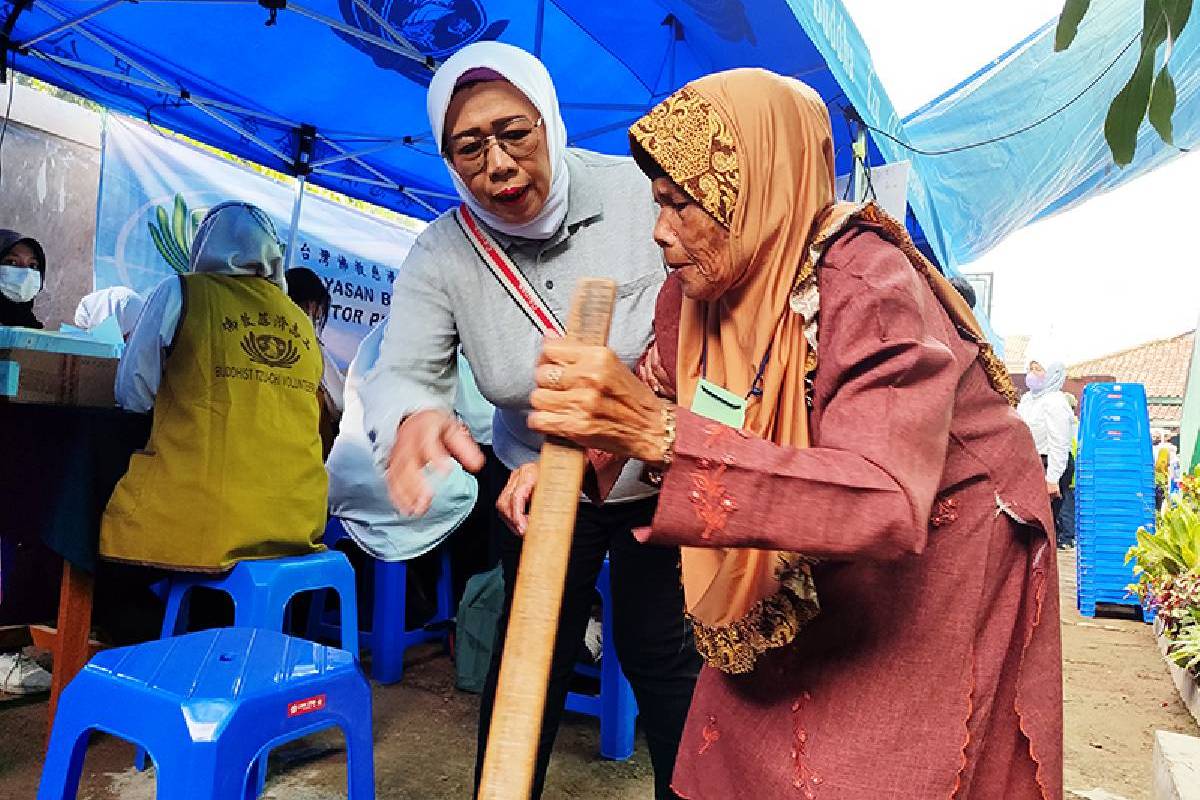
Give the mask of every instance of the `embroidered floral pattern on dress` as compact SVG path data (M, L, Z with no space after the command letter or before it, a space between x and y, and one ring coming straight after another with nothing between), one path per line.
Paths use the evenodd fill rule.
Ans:
M667 98L630 127L630 137L676 183L717 221L725 227L730 229L740 190L740 175L733 132L711 103L689 87L684 87Z
M720 738L720 732L717 726L717 718L711 714L707 716L705 725L702 731L703 742L696 755L704 755Z
M727 468L735 462L732 454L726 453L720 456L719 462L705 456L698 460L698 470L691 473L693 488L689 494L689 498L699 518L705 526L700 537L707 539L724 528L730 514L737 510L736 500L727 492L722 479ZM704 426L705 448L712 450L725 436L737 433L733 428L717 423L711 423Z
M930 518L930 526L935 528L952 523L958 519L958 501L954 498L939 498L936 502L933 512Z
M781 590L758 601L743 616L732 622L721 626L709 626L692 617L696 648L707 665L728 674L745 674L753 670L759 656L769 650L785 646L793 641L799 630L819 613L819 602L811 571L812 560L791 553L781 559L775 573ZM718 423L704 425L705 447L711 454L697 458L697 470L690 474L694 485L689 497L704 528L700 536L706 540L725 528L730 514L737 510L737 502L726 490L722 479L727 469L737 462L729 449L717 447L730 436L746 438L749 434Z
M705 525L700 537L707 541L715 533L724 529L730 514L737 510L736 501L728 494L722 479L727 468L724 464L714 466L711 461L702 458L699 471L691 473L693 489L688 496L700 520Z
M792 705L793 746L790 754L793 764L793 787L798 790L806 800L816 800L818 787L823 783L823 779L812 769L808 762L808 753L809 735L805 726L803 716L804 706L812 698L808 691L804 691Z

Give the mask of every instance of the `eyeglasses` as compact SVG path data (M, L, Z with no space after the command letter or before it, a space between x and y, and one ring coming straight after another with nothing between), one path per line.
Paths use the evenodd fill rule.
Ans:
M500 146L503 151L513 159L526 158L536 150L538 142L537 129L543 126L543 117L534 122L522 117L518 117L507 122L492 135L484 137L470 137L453 140L450 145L448 155L453 164L462 172L472 176L485 170L487 154L493 143Z

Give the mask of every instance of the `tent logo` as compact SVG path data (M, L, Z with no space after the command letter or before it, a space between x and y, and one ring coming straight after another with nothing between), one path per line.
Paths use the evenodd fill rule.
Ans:
M388 27L423 54L439 60L464 46L479 40L496 40L508 26L508 20L499 20L489 24L486 12L479 0L365 0L365 4L387 23ZM396 71L423 85L428 85L432 74L428 68L410 58L338 30L337 34L370 56L378 66ZM339 9L344 20L365 33L386 41L392 41L391 33L353 0L339 0Z
M252 362L275 368L291 368L300 360L301 356L294 343L269 334L257 335L251 331L241 340L241 348Z

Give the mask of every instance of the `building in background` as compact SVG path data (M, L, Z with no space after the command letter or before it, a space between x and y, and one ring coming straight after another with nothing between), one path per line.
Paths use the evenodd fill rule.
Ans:
M1097 380L1094 376L1107 375L1117 382L1142 383L1146 388L1151 426L1169 430L1173 436L1180 433L1189 372L1192 363L1195 339L1195 330L1170 338L1153 341L1108 355L1068 366L1069 378Z

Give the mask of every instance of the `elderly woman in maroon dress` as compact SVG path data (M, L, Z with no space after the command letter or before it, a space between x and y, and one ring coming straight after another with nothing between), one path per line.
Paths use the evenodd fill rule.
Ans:
M660 297L657 353L641 382L606 349L548 340L538 374L530 427L592 447L600 494L614 458L635 457L656 468L663 495L652 527L639 533L644 541L684 546L684 593L704 661L674 773L674 789L685 798L1057 800L1062 794L1061 680L1057 577L1048 501L1031 435L1012 410L1014 387L958 294L920 255L900 225L872 206L835 205L830 123L820 97L799 82L758 70L736 70L699 79L667 99L630 129L634 155L652 180L660 215L654 234L683 292Z

